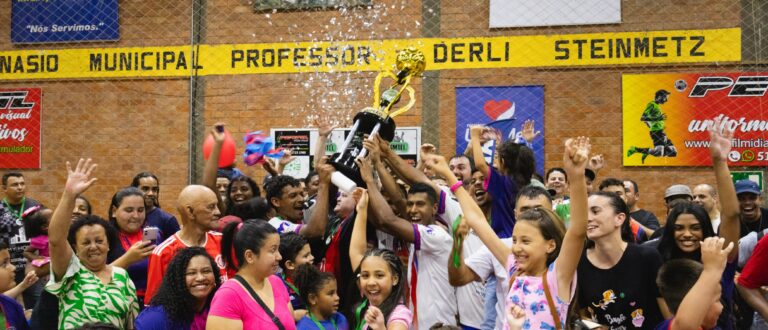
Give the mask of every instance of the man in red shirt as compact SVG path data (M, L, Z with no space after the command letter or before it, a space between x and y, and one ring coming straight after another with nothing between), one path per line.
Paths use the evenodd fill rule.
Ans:
M741 295L744 299L756 312L755 322L760 322L763 327L768 319L768 300L764 294L762 287L768 286L768 240L764 236L756 246L751 256L745 265L740 275L737 279L737 287Z
M208 187L200 185L191 185L184 188L181 192L178 199L178 210L183 225L182 229L157 246L150 256L145 301L150 303L152 297L160 287L166 268L177 251L187 247L204 247L208 253L217 263L221 271L222 281L227 279L225 266L222 260L220 246L221 234L213 231L218 227L219 219L221 215L218 204L216 193Z

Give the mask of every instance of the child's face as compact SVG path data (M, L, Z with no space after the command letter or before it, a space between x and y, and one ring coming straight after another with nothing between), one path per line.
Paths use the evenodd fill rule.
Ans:
M359 278L361 290L368 300L373 306L379 306L390 294L394 285L400 280L393 275L387 262L382 258L378 256L370 256L365 258L361 265L360 277Z
M293 261L293 268L290 270L294 270L300 266L304 264L312 264L314 260L314 256L312 255L310 245L306 243L299 252Z
M537 225L530 221L518 221L513 230L513 239L512 252L515 257L519 269L527 275L536 276L535 272L544 271L548 254L553 252L556 246L554 240L545 240L540 230Z
M702 322L702 327L705 329L710 329L714 328L717 324L718 319L723 309L723 305L720 301L722 288L720 284L718 284L718 292L708 310Z
M11 289L16 285L15 278L15 266L11 262L10 254L8 249L0 251L0 291L4 292Z
M340 299L337 292L337 284L336 280L332 279L325 282L310 301L313 307L317 307L317 312L327 319L339 310L338 309Z

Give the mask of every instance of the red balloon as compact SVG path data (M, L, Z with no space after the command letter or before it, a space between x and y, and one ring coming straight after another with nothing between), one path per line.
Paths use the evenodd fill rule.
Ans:
M233 165L235 161L236 147L234 140L228 131L225 131L225 138L222 145L222 148L218 162L218 167L221 168L228 167ZM207 135L203 145L203 155L205 160L209 159L214 143L213 136Z

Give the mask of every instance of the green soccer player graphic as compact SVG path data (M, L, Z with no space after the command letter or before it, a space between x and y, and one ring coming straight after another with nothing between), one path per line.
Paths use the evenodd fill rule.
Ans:
M667 136L664 132L666 116L662 111L660 105L666 103L670 94L667 90L657 90L653 101L649 102L640 119L648 126L653 144L653 148L642 148L631 146L627 152L628 157L638 153L642 154L641 162L643 163L649 155L657 157L677 157L677 151L671 140Z

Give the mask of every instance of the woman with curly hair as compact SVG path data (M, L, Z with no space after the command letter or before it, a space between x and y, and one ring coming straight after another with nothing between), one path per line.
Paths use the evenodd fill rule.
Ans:
M136 321L136 329L144 329L195 330L205 329L208 311L213 296L220 284L219 269L214 260L209 256L204 248L196 247L191 247L178 251L171 261L158 291L151 300L151 305L141 312Z

